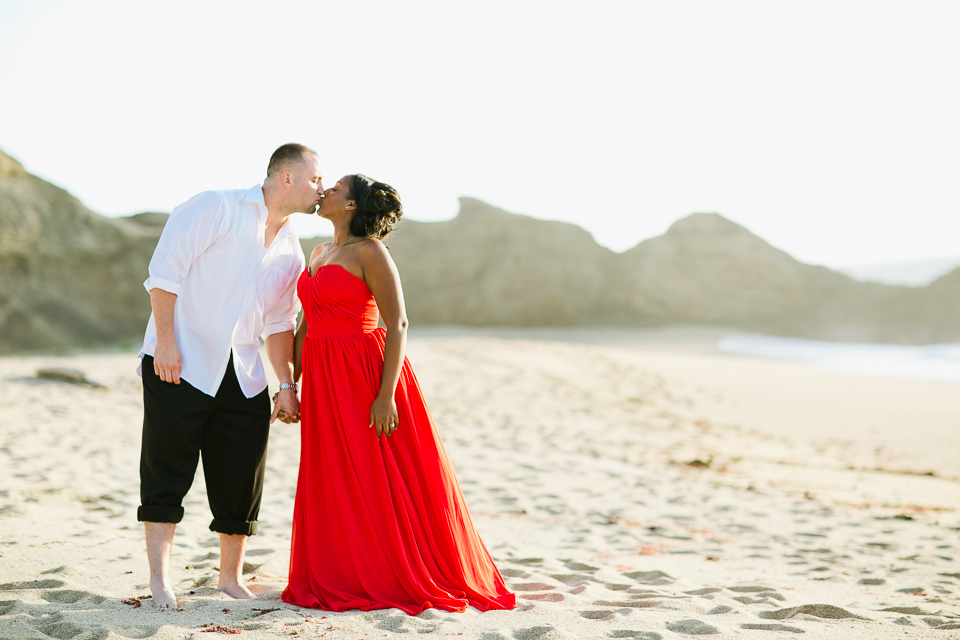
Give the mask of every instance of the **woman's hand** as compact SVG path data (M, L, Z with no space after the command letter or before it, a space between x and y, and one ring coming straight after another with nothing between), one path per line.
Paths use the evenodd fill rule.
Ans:
M268 422L272 425L277 419L286 424L297 423L300 419L299 412L300 404L296 394L292 389L285 389L274 394L273 399L275 408Z
M390 436L399 426L399 419L396 405L392 396L378 396L371 407L369 427L376 426L378 440L381 435Z

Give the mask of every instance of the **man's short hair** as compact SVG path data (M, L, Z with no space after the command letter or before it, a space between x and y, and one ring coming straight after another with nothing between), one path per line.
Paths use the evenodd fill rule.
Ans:
M279 147L272 155L269 162L267 172L267 178L272 177L284 171L289 170L301 164L305 161L307 154L318 155L315 151L304 145L295 143L288 143Z

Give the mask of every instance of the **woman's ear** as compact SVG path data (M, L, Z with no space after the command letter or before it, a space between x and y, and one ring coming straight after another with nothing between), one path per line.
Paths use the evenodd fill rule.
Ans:
M351 210L356 208L355 203L355 201L353 201L347 200L345 204L345 210Z

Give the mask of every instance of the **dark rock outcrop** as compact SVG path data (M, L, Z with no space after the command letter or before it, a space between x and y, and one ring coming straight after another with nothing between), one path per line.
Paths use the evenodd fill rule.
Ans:
M451 221L432 223L404 222L388 242L403 279L405 298L414 322L429 324L560 326L584 324L610 324L621 305L617 296L610 298L611 285L617 280L618 255L596 243L590 234L575 225L544 221L509 213L472 198L461 198L460 214Z
M529 326L606 325L651 326L678 323L714 324L767 333L834 340L921 343L960 340L960 269L923 289L860 282L824 267L804 264L718 214L694 214L675 223L664 235L647 240L621 255L598 246L589 234L575 225L538 220L508 213L471 198L462 198L460 215L451 221L436 223L403 222L389 244L402 276L409 317L414 324ZM319 239L303 240L307 255Z
M111 343L133 339L142 334L149 312L149 301L140 283L145 279L147 263L160 230L145 229L127 220L114 220L95 214L68 193L26 172L18 162L0 152L0 352L65 348L81 345Z
M588 325L649 326L676 323L714 324L767 333L844 340L920 343L960 341L960 269L922 289L861 283L825 268L803 264L718 214L695 214L675 223L663 236L650 239L619 255L596 244L588 232L574 225L511 214L471 198L462 198L458 217L434 224L405 220L388 243L401 273L411 323L510 326L565 326ZM147 264L167 216L162 213L145 213L121 219L109 219L92 212L65 191L25 172L20 164L0 152L0 353L52 349L140 340L149 312L149 299L141 284L147 274ZM320 239L301 240L307 255Z

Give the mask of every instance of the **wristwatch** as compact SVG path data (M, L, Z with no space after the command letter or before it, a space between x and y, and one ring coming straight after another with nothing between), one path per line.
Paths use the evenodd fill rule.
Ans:
M296 395L298 392L298 385L295 383L282 383L278 386L280 390L292 389Z

